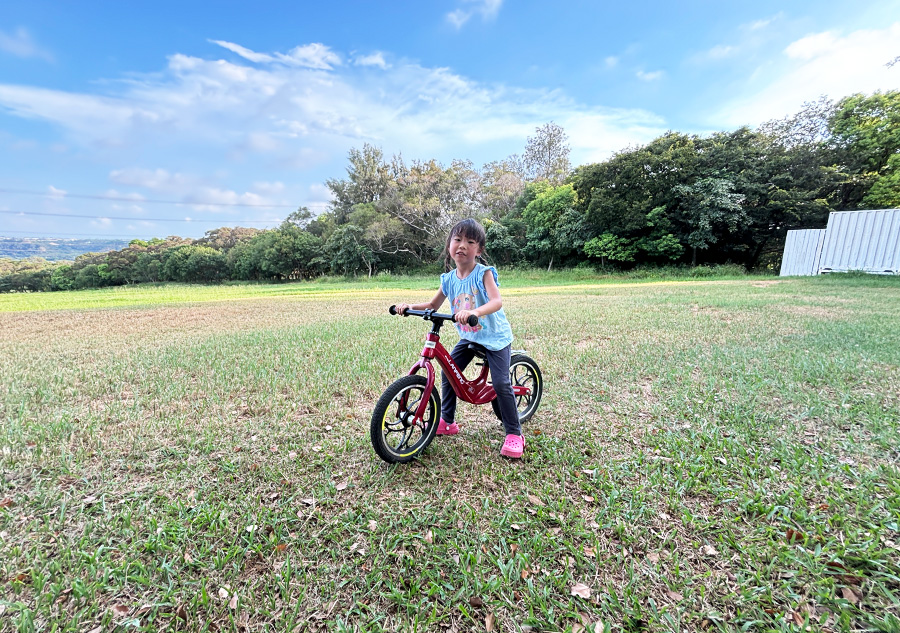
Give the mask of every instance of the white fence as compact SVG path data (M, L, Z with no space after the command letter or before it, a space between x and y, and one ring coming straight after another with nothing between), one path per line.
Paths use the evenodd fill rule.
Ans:
M830 272L863 271L876 274L900 274L900 209L832 212L829 216L827 229L788 231L780 275L813 275Z

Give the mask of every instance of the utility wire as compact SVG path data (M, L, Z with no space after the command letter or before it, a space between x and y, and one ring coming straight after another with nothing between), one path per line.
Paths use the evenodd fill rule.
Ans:
M137 221L177 222L196 223L218 223L225 221L232 223L275 223L283 221L279 218L266 220L236 220L227 218L203 219L151 218L132 216L116 216L102 215L98 216L47 212L35 212L4 210L0 210L0 213L16 215L41 216L46 216L101 220L101 219Z
M71 233L65 232L61 233L55 232L52 236L38 235L33 231L26 231L2 229L0 232L0 239L5 238L7 233L26 234L22 237L29 238L33 238L45 240L50 240L72 236L76 236L89 238L93 238L99 240L122 241L128 241L134 239L143 239L137 238L133 235L123 236L125 235L104 235L92 233Z
M297 208L298 205L284 204L225 203L219 202L185 201L154 199L138 199L121 196L98 195L65 193L51 193L33 190L0 188L0 193L23 195L31 195L52 198L61 198L65 197L83 199L118 201L136 203L171 204L176 205L215 206L224 207L246 207L269 208ZM328 203L311 203L303 206L327 207Z

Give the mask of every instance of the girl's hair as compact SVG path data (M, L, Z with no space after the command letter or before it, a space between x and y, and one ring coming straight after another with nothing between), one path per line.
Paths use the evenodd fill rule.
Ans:
M464 239L474 239L479 246L482 255L484 254L486 239L486 235L484 227L477 221L473 219L467 219L459 222L452 228L447 238L443 254L444 256L445 270L448 271L452 269L453 260L449 252L450 243L455 236L459 235ZM478 259L484 261L483 257L479 256Z

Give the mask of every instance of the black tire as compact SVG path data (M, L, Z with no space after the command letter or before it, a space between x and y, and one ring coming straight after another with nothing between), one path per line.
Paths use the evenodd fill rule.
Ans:
M427 382L425 377L418 375L411 375L398 379L387 388L377 402L371 419L370 428L371 441L376 452L387 463L406 463L418 457L427 447L435 436L439 422L440 412L440 398L437 389L433 388L420 426L407 423L407 418L413 417L420 401L424 394Z
M510 358L510 379L513 386L526 386L531 388L531 394L527 396L517 396L516 401L520 424L528 421L534 414L539 406L542 395L543 387L542 374L536 362L525 354L516 354ZM498 419L502 419L496 397L491 403L494 412Z

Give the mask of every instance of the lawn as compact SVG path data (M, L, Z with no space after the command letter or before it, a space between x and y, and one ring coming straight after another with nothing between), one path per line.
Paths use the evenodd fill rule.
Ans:
M501 430L489 407L459 406L460 435L436 439L420 461L389 467L375 456L367 436L372 408L382 390L416 360L427 324L386 314L392 302L430 299L435 282L412 278L345 284L137 288L125 290L0 296L0 630L31 631L613 631L900 631L900 279L850 276L816 278L688 280L651 283L519 275L501 287L517 343L542 365L545 400L526 428L526 456L520 463L500 458Z

